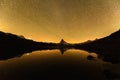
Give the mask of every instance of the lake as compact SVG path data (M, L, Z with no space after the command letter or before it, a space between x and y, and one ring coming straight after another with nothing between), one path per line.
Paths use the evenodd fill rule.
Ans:
M111 80L113 79L107 79L109 78L109 73L107 72L111 72L108 70L110 70L114 67L118 74L119 74L120 71L119 70L120 65L119 63L115 64L109 63L111 62L106 62L101 59L97 59L98 55L94 53L89 53L85 51L82 50L72 49L65 51L62 55L60 51L56 49L57 50L48 50L36 51L31 53L27 53L22 56L13 58L6 60L0 60L0 80ZM120 80L120 79L116 78L115 78L112 80L119 80ZM87 57L90 56L89 58Z

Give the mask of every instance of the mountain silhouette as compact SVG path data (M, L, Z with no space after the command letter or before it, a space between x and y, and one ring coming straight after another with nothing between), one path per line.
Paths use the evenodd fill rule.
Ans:
M89 52L94 52L98 54L98 58L102 58L103 60L112 62L113 63L118 62L120 61L119 57L120 58L120 30L117 31L103 38L97 39L93 41L89 40L87 42L76 44L72 44L68 43L63 39L61 39L60 43L55 43L39 42L35 41L28 39L27 40L24 36L20 35L20 36L14 34L8 33L7 33L0 31L0 59L2 60L11 58L15 57L19 56L17 57L24 55L22 54L33 52L31 51L42 50L47 50L58 49L60 50L62 54L67 50L72 48L76 49L80 49L85 50Z
M59 49L62 54L68 49L70 48L68 43L66 42L62 39L60 42L61 43L55 43L39 42L28 39L21 35L19 36L14 34L8 33L7 33L0 31L0 59L2 60L9 59L15 57L19 57L26 53L29 53L33 51L40 50L46 50Z
M91 41L87 42L76 44L73 46L78 49L82 49L87 51L91 53L92 52L97 53L98 54L98 58L102 58L104 61L108 61L113 63L120 62L120 30L117 31L103 38L97 39L93 41Z
M36 50L40 50L53 49L55 48L56 44L54 43L55 44L52 43L38 42L28 39L27 39L23 36L20 35L20 36L14 34L8 33L7 33L0 31L0 59L3 60L15 57L19 56L18 57L24 54L24 53L28 53ZM52 47L53 45L54 47Z
M120 38L119 35L120 37L120 28L119 30L115 32L108 36L106 37L113 38Z

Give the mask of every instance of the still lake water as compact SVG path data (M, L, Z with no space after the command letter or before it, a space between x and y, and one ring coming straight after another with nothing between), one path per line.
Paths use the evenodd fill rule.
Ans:
M99 59L97 59L97 54L93 53L91 54L85 51L81 50L69 49L71 50L68 50L62 55L59 50L55 50L37 51L30 53L25 54L21 57L18 57L12 58L8 60L1 60L0 63L0 80L108 80L104 74L104 70L112 66L113 65L109 62L105 62ZM90 55L94 56L94 60L89 60L88 61L87 56Z

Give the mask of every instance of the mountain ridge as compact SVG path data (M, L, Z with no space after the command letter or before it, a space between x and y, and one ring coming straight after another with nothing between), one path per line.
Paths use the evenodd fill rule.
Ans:
M4 58L5 59L13 57L19 55L23 55L25 53L29 53L33 51L40 50L58 49L60 50L62 54L68 49L80 49L85 50L89 52L94 52L99 54L103 54L108 56L109 55L116 55L120 56L119 51L120 53L120 30L119 30L115 32L114 32L107 36L99 39L95 39L97 40L82 43L72 44L68 43L62 39L61 39L60 43L53 43L43 42L39 42L28 39L27 39L23 36L19 36L14 34L8 33L7 33L0 31L0 57ZM115 53L117 54L112 54Z

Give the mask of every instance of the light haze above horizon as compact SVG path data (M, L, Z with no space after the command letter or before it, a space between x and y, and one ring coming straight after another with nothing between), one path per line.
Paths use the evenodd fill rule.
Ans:
M81 42L89 40L94 40L94 39L103 37L108 35L116 31L120 28L120 0L0 0L0 31L8 32L16 34L25 36L26 38L30 38L36 41L51 42L59 42L62 38L66 41L72 43Z

